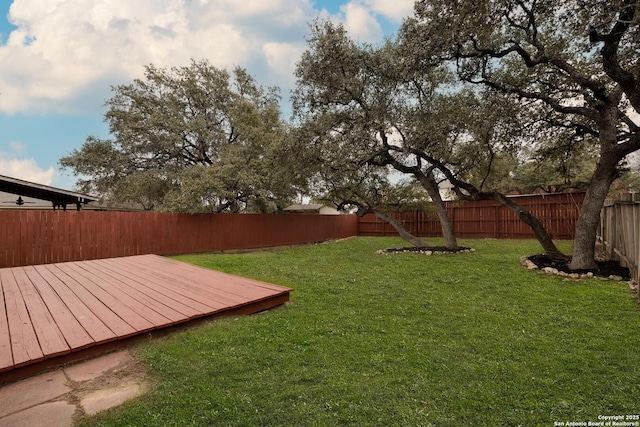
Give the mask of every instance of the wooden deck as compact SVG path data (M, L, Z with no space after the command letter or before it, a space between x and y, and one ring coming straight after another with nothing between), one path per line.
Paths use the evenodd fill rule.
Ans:
M255 313L287 302L291 289L198 267L155 255L138 256L0 269L0 294L4 302L0 307L0 383L16 376L18 370L37 372L38 365L44 368L105 350L124 340L157 330L212 316Z

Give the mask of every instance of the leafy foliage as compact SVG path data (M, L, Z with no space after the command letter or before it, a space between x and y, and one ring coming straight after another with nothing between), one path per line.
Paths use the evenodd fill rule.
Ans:
M586 151L598 154L578 223L572 268L591 268L594 264L594 247L600 209L611 185L618 176L620 164L626 156L640 148L640 124L634 121L632 113L640 114L640 63L637 58L640 47L640 2L633 0L617 0L609 2L590 0L547 1L543 0L457 0L445 3L434 0L421 0L416 3L415 16L403 24L400 37L417 65L450 63L462 82L483 86L514 100L535 120L533 129L541 135L551 132L560 132L565 153L579 150L583 143L594 145ZM544 145L543 150L549 151L554 145ZM569 163L560 162L562 168Z
M114 96L106 102L108 109L105 117L114 139L102 140L90 137L82 147L59 161L63 167L71 168L79 178L79 186L85 192L101 194L108 202L138 204L145 208L187 212L212 212L256 210L263 211L278 209L277 203L285 203L292 194L293 179L278 160L278 146L287 136L287 127L280 118L279 97L276 88L262 88L244 69L236 68L232 73L213 67L207 61L193 62L187 67L163 69L147 65L144 79L113 88Z
M324 190L330 198L358 195L361 204L377 212L389 208L388 198L392 191L384 178L392 168L421 185L434 203L440 219L448 248L456 248L457 244L446 210L443 205L433 167L424 164L420 155L399 146L409 147L408 138L415 138L429 126L429 121L419 123L417 115L436 105L432 100L425 106L418 105L420 97L435 93L436 87L446 81L446 71L434 68L426 71L418 88L400 76L401 69L397 64L396 46L390 41L378 48L352 41L343 27L324 20L312 26L308 50L304 52L296 70L297 86L294 96L294 112L299 122L299 152L306 154L308 169L318 188ZM339 203L355 201L346 199ZM334 191L337 185L342 191Z

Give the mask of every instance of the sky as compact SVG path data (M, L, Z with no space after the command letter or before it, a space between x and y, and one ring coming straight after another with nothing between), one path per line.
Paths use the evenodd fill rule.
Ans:
M191 60L207 59L213 65L222 68L244 67L263 85L280 87L285 110L295 81L293 74L295 66L306 46L305 39L310 25L318 16L343 24L354 39L375 44L395 34L403 18L412 14L414 0L0 0L0 174L72 190L76 181L70 171L59 170L58 160L82 146L88 136L109 138L108 125L104 123L105 101L111 97L111 87L143 77L144 66L152 64L158 67L187 66Z

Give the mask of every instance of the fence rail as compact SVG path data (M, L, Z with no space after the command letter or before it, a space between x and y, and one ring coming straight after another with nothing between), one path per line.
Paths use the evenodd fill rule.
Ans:
M631 276L637 283L640 275L640 194L620 194L616 200L607 201L602 209L598 238L609 257L620 261L622 265L629 268Z
M518 218L516 214L498 202L491 200L471 202L446 202L446 207L452 222L453 228L457 237L464 238L534 238L532 230ZM540 220L554 239L574 239L575 226L584 197L584 193L563 193L559 194L520 196L512 197L516 202L527 209ZM412 234L422 237L436 237L442 235L440 223L435 212L412 211L394 214ZM358 234L365 236L393 236L398 234L393 227L371 214L368 214L359 219Z
M202 214L193 215L187 214L144 212L70 212L25 210L21 211L0 211L0 267L8 267L105 258L154 253L163 255L267 247L323 241L357 235L357 218L353 215L285 215L229 214L220 215Z

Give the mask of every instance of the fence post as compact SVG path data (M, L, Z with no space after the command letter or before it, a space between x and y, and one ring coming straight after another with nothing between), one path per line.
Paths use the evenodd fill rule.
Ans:
M610 210L610 214L608 217L608 238L607 249L608 257L611 258L613 257L613 248L615 247L617 234L616 229L616 223L617 225L616 216L617 213L615 204L613 204Z

